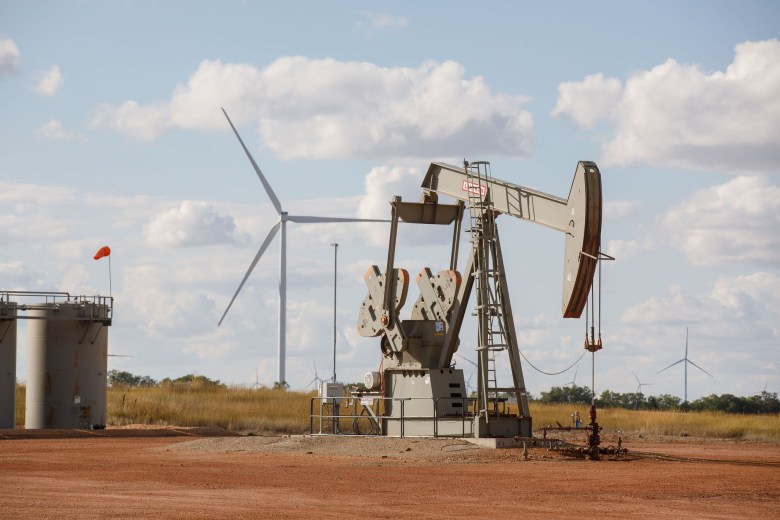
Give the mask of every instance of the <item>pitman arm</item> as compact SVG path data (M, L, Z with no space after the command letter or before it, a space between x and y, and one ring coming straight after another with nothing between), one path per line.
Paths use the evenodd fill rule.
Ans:
M478 179L463 168L442 163L432 163L422 183L422 189L447 195L468 203L470 190L491 202L495 210L566 233L564 259L562 311L564 317L579 317L584 309L591 286L600 249L602 206L600 173L596 164L589 161L580 161L577 165L568 200L497 179Z

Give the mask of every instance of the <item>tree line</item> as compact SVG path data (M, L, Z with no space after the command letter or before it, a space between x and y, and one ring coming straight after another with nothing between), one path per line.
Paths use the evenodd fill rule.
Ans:
M226 386L218 380L213 380L205 376L189 374L175 379L165 378L159 381L155 380L149 376L139 376L125 371L111 370L108 373L108 384L112 387L118 386L135 387L151 387L161 385L183 385L205 387L222 387Z
M596 406L602 408L620 408L638 410L679 410L702 411L717 411L738 414L773 414L780 413L780 401L777 393L764 391L748 397L736 396L731 394L711 395L697 399L691 402L684 402L678 397L668 394L664 394L657 396L646 396L640 392L621 393L605 390L596 399ZM592 400L592 391L586 386L572 386L570 387L553 387L547 392L542 392L539 401L546 403L557 403L590 404Z

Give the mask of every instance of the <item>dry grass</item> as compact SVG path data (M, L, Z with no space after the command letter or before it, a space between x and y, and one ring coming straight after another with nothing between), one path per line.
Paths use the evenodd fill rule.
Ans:
M309 431L309 405L313 393L234 387L172 384L153 387L115 387L108 390L108 425L143 424L189 426L215 426L235 431L245 430L263 432L304 433ZM598 420L606 433L614 433L618 430L631 434L705 437L780 442L780 415L736 415L708 412L637 411L619 409L598 409ZM565 426L571 425L571 414L577 409L584 423L589 422L589 407L584 405L548 404L532 402L530 406L535 429L558 422ZM23 386L17 385L16 424L24 425L25 390Z
M170 384L151 387L120 387L110 388L108 394L108 421L110 425L147 424L189 426L215 426L230 430L271 431L285 433L301 433L309 429L309 394L288 391L267 389L249 389L241 387L207 386Z
M15 424L20 427L23 427L25 422L25 413L26 391L26 387L22 385L17 384L16 389Z
M620 430L630 434L705 437L748 440L780 441L780 415L741 415L718 412L640 411L621 409L598 409L598 422L608 434ZM589 422L589 406L581 405L531 403L531 411L536 429L559 422L565 426L571 425L571 415L576 409L585 423Z

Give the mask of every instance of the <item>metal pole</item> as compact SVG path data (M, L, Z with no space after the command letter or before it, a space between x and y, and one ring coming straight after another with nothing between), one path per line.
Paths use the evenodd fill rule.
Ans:
M685 351L684 374L684 402L686 403L688 402L687 395L687 375L688 369L687 371L689 361L687 357L688 351L688 327L686 327L686 347Z
M110 298L112 298L112 283L111 264L111 257L109 254L108 259L109 257L109 263L108 261L109 267L109 274L110 292Z
M595 376L595 352L596 351L592 352L592 405L595 406L596 402Z
M334 247L334 282L333 305L333 373L332 380L335 384L337 380L336 371L336 357L337 335L337 257L338 243L334 243L330 244Z
M285 360L286 354L286 252L286 229L287 213L282 211L281 222L279 281L278 340L278 386L283 389L286 388Z

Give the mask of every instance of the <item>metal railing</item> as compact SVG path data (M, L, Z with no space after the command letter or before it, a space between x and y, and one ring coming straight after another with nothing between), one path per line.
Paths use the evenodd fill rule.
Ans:
M311 397L310 402L310 435L345 435L358 436L387 435L389 430L397 432L400 437L474 437L474 409L477 399L466 397L441 397L436 399L425 397L389 397L356 395L335 398L331 397ZM431 403L431 413L410 415L405 412L409 401ZM413 425L417 425L430 422L430 434L406 434ZM460 421L460 431L454 434L451 428L442 433L441 424ZM461 413L439 413L444 406L461 408ZM354 413L341 413L352 408ZM348 423L352 419L351 430ZM347 428L342 426L346 420ZM417 428L418 432L426 428ZM397 424L394 429L389 426Z
M114 299L110 296L92 295L72 295L67 292L33 291L24 291L2 290L0 294L0 319L8 320L19 319L39 319L52 320L61 319L87 321L97 321L110 325L112 320ZM69 305L82 307L78 317L69 316L61 317L51 315L43 316L35 316L21 315L18 311L47 310L57 310L59 305ZM32 303L24 303L24 300L34 299L38 300Z

